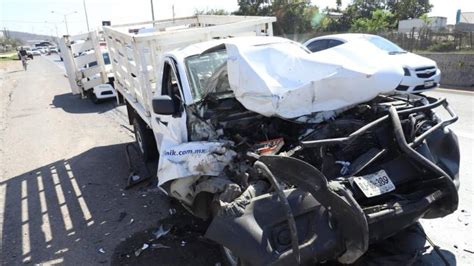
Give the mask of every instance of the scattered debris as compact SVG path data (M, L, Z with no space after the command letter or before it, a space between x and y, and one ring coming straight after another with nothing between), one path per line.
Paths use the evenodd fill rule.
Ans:
M463 251L473 254L474 254L474 251L466 249L463 249Z
M154 249L168 249L171 247L158 243L154 244L152 244L151 248Z
M99 253L104 254L106 253L104 249L105 248L99 248L98 251Z
M142 247L136 250L134 253L136 257L140 256L141 253L145 250L149 248L149 244L145 243L144 243Z
M159 225L161 226L156 230L153 233L153 234L155 237L155 239L158 239L163 236L169 233L171 229L172 228L170 228L166 230L164 230L163 225Z
M183 248L186 244L186 241L181 241L181 245Z
M174 208L170 208L169 211L170 215L174 215L176 213L176 209Z
M469 224L469 221L471 217L471 214L466 212L465 210L461 210L461 213L463 214L458 215L457 220L462 223L466 226L470 225Z

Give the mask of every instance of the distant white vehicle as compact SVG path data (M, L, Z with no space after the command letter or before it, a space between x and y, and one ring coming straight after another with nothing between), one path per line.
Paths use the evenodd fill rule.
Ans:
M31 54L34 56L41 56L42 54L41 49L39 48L34 48L31 50Z
M404 77L399 85L396 89L397 91L413 93L421 92L439 87L441 72L435 61L406 51L390 41L377 35L348 33L346 34L339 34L323 36L311 39L304 43L304 44L310 51L314 53L335 47L348 42L363 39L382 50L387 52L389 59L400 64L404 71Z

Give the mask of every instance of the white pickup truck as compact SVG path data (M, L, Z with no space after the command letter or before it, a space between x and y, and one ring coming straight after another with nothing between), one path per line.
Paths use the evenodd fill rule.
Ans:
M83 97L89 97L94 103L98 103L102 100L116 97L116 93L113 87L113 74L111 70L109 55L105 43L100 41L98 31L92 31L87 33L71 36L65 36L59 40L60 51L60 55L65 67L71 90L73 94L79 94Z
M314 55L301 45L287 39L272 37L272 23L275 19L269 17L198 16L177 19L104 27L115 77L115 86L127 105L129 121L133 124L137 142L143 156L147 159L159 153L157 183L172 197L177 198L192 214L211 221L204 236L222 245L224 254L231 264L268 265L295 265L337 260L341 263L353 263L367 251L369 244L391 236L422 218L435 218L451 214L458 207L459 165L459 150L456 136L446 126L458 120L445 99L436 99L421 95L396 94L394 90L403 77L403 69L388 62L377 62L377 50L369 51L374 59L362 57L367 52L362 44L341 44L324 57ZM441 120L432 109L445 108L449 114L447 120Z

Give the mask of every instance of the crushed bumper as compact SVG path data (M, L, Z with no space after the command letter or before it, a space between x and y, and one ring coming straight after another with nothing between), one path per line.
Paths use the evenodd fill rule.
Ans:
M369 130L381 123L390 123L403 162L411 164L416 168L429 173L432 178L423 178L410 181L408 186L402 186L393 192L370 199L365 198L357 188L349 183L339 180L328 181L320 171L311 165L297 158L278 156L261 156L255 165L269 180L276 191L249 200L244 207L244 212L238 215L217 215L207 230L206 237L217 242L230 249L243 261L250 264L261 265L273 264L280 265L303 264L337 259L340 263L352 263L367 251L369 243L385 239L411 225L421 218L431 218L442 217L455 211L458 205L459 167L459 150L456 136L446 126L456 121L457 117L449 107L446 101L442 99L423 106L400 110L390 109L388 114L363 127L346 138L328 139L300 143L303 147L307 147L352 141L365 131ZM408 144L399 119L412 113L432 109L442 105L452 117L440 122ZM376 166L390 168L400 167L400 159ZM397 186L402 183L404 170L399 170L401 178L393 178ZM292 184L295 188L282 189L277 183ZM371 160L362 167L370 167Z

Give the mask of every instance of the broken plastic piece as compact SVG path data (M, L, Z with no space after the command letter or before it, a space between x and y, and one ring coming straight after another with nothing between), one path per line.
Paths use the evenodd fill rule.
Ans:
M254 147L255 152L260 155L274 155L278 153L283 146L284 144L284 139L282 138L276 138L278 139L274 139L257 143Z
M169 233L171 229L172 228L165 230L164 231L163 225L159 225L161 226L156 230L153 233L153 234L155 237L155 239L158 239L163 236Z
M148 249L149 245L150 244L144 243L142 247L136 250L134 253L136 257L140 256L141 254L144 250Z
M104 254L105 254L105 252L104 248L99 248L98 251L99 253Z
M154 249L168 249L171 247L158 243L154 244L152 244L151 248Z

